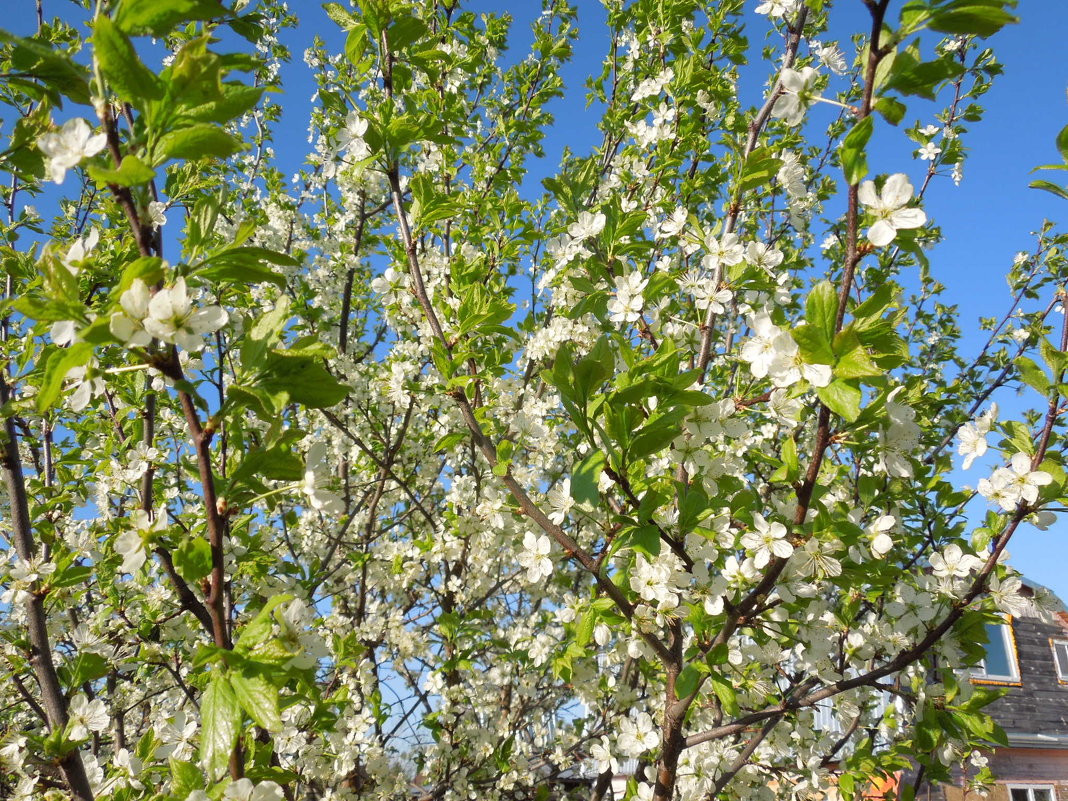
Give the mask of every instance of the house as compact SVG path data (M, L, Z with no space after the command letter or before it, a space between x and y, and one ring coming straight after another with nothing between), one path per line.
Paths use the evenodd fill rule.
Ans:
M987 797L988 801L1068 801L1068 614L1063 607L1050 619L1031 614L1007 618L1004 624L987 625L988 640L986 657L969 678L975 684L1007 687L1007 694L987 707L989 714L1005 731L1010 746L996 749L989 754L989 765L996 778L996 784ZM963 778L958 786L924 787L916 796L924 801L965 801L977 798L975 792L965 793Z

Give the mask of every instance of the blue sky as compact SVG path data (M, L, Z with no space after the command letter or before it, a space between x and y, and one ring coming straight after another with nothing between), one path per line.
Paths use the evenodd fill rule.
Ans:
M988 112L965 140L970 152L959 189L947 178L935 179L924 202L929 216L944 229L945 241L931 253L933 271L950 288L945 300L959 305L962 329L978 334L965 340L966 347L979 348L978 317L1003 313L1009 298L1004 278L1015 252L1033 248L1032 232L1047 218L1066 217L1068 202L1027 187L1033 166L1058 160L1053 138L1068 121L1068 59L1063 58L1063 40L1068 31L1068 8L1062 0L1026 0L1018 10L1021 22L1002 31L992 42L1005 71L981 102ZM585 77L597 73L608 41L603 12L597 0L577 0L581 37L574 61L565 69L566 96L553 104L557 122L547 136L545 163L531 173L533 179L552 172L565 145L580 154L597 144L597 108L585 108ZM343 37L313 0L291 0L290 6L305 22L283 37L293 50L294 60L285 72L288 88L281 102L287 111L275 141L283 170L299 169L305 150L307 112L314 85L300 56L317 32L338 49ZM1015 567L1068 599L1068 523L1066 519L1044 533L1023 525L1010 548ZM924 168L912 155L915 145L891 130L879 137L870 159L874 172L905 172L918 179ZM512 55L521 57L529 37L522 30L541 11L538 0L473 0L466 6L478 11L509 11L517 17ZM860 0L836 0L832 17L844 32L864 30L866 13ZM13 32L32 33L34 0L19 0L6 23ZM939 107L921 100L910 100L906 124L918 118L930 123ZM753 74L741 83L750 105L761 103L763 74ZM70 16L76 8L65 0L44 0L45 16ZM753 14L751 40L759 48L767 22ZM985 474L979 462L968 474L959 474L960 482L973 484ZM1001 398L1003 407L1010 408L1016 403L1011 396ZM893 0L891 19L902 2ZM831 115L832 107L811 113Z

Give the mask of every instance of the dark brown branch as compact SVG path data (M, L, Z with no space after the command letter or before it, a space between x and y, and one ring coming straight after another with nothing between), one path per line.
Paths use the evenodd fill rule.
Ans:
M41 690L42 704L50 730L63 729L68 723L67 704L54 662L44 607L46 590L37 585L23 595L30 649L29 660ZM12 540L19 558L26 562L32 562L38 554L29 515L29 503L18 445L18 438L14 418L9 416L5 421L5 439L0 460L11 516ZM73 749L61 759L59 765L65 781L76 801L95 801L79 750ZM11 399L11 391L4 376L0 373L0 404L7 404Z

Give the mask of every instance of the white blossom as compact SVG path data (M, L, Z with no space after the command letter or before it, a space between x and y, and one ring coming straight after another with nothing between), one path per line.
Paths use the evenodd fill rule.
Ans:
M571 478L564 478L547 493L546 499L550 509L548 517L552 522L561 525L567 518L574 505L574 501L571 495Z
M311 507L317 511L330 516L336 516L344 513L345 508L343 499L336 493L324 487L323 483L329 481L329 477L324 476L327 460L326 444L321 441L316 441L307 452L305 472L301 488Z
M615 278L616 294L608 303L609 320L617 323L634 322L640 318L644 302L642 295L648 281L637 271Z
M897 524L896 518L891 515L881 515L868 529L871 539L870 547L873 557L882 558L893 548L894 542L889 533Z
M167 204L160 201L151 201L148 205L146 211L149 222L154 228L158 228L166 224L167 220L166 214Z
M833 42L825 44L815 40L810 40L809 45L811 50L825 67L835 74L840 75L845 74L848 69L847 63L837 43Z
M618 748L625 756L636 757L657 747L659 739L655 723L647 712L639 712L631 717L622 718L619 723L617 741Z
M148 314L148 309L151 298L150 290L143 280L135 279L129 288L120 295L120 305L123 312L114 312L111 317L109 326L112 333L129 347L144 347L152 341L152 335L144 328L144 320Z
M249 778L241 778L227 786L222 797L225 801L283 801L284 796L280 785L273 781L265 781L255 784Z
M970 468L975 459L984 455L988 447L986 437L997 418L999 406L995 403L975 421L964 424L957 432L959 442L957 452L965 457L961 468L965 470Z
M890 244L895 237L897 230L919 228L926 222L926 214L920 209L906 207L913 197L913 186L906 175L898 173L886 179L881 192L877 192L874 181L864 181L859 187L858 198L868 209L869 213L875 217L876 221L868 231L868 238L875 246L880 247Z
M741 542L753 558L754 566L758 569L762 569L768 564L772 557L787 558L793 553L793 547L786 539L788 531L783 524L776 522L769 524L761 514L755 513L753 517L754 529L749 531L742 537Z
M600 739L592 744L590 754L595 763L598 774L610 772L614 775L619 771L619 762L612 756L610 743L607 737L602 736Z
M228 322L228 315L222 307L215 305L195 309L189 297L184 278L179 278L171 287L161 289L153 295L148 305L148 315L143 322L145 331L152 336L190 351L198 351L204 346L204 334L212 333L223 327Z
M579 215L577 221L569 225L567 231L569 235L573 240L580 241L593 237L602 231L606 223L606 217L602 212L592 213L583 211Z
M920 159L926 161L933 161L942 151L942 149L932 142L928 142L921 146L917 153Z
M949 544L942 552L931 553L930 562L934 576L950 578L955 577L964 578L982 566L982 560L973 555L964 553L958 544Z
M100 732L106 729L110 721L104 702L98 698L91 701L83 694L79 693L73 699L69 707L69 715L68 730L70 738L74 740L83 740L88 738L91 732Z
M74 168L85 158L94 156L105 148L107 140L104 133L94 134L85 119L74 118L64 123L58 132L51 132L41 135L37 140L38 149L48 158L47 169L48 178L58 184L63 184L67 170Z
M772 116L783 119L786 124L793 126L801 122L807 109L821 94L816 89L816 83L819 77L818 71L811 67L803 67L800 71L789 68L784 69L780 77L780 85L783 92L776 101L772 109Z
M547 535L536 535L529 531L524 534L523 549L518 556L518 562L526 571L526 578L529 583L535 584L550 576L553 571L553 564L549 556L551 549L551 544Z
M989 501L997 504L1005 511L1014 511L1019 503L1036 504L1039 494L1039 488L1052 483L1052 476L1043 470L1031 471L1031 458L1025 453L1017 453L1011 458L1010 467L997 468L989 479L981 479L978 483L977 492Z
M801 0L762 0L761 4L754 9L756 13L766 15L770 17L779 17L794 13L800 5Z

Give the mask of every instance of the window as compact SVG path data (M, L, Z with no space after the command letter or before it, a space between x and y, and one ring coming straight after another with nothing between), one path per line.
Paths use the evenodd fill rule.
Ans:
M973 677L979 680L984 680L1019 683L1020 677L1013 636L1010 623L1003 624L986 624L987 641L985 658L973 670ZM1033 801L1044 801L1046 800L1037 798Z
M1056 796L1052 785L1009 785L1009 789L1010 801L1056 801Z
M1051 640L1051 644L1053 651L1056 670L1058 679L1063 682L1068 682L1068 640Z

